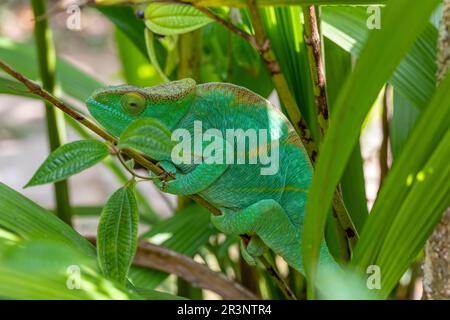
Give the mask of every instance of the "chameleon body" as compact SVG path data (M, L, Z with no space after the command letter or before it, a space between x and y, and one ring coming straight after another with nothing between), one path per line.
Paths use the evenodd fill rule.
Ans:
M112 134L118 136L135 120L147 118L156 119L171 132L181 128L186 129L193 137L195 121L201 121L203 129L216 129L226 137L226 129L266 129L269 139L278 139L279 167L275 174L261 175L261 163L251 164L210 164L206 163L174 165L169 154L161 156L157 159L163 168L175 174L176 179L158 184L164 191L179 195L198 194L221 210L222 216L212 216L212 222L218 229L227 234L250 235L251 239L247 246L241 246L244 258L250 263L255 263L254 259L262 254L267 246L285 259L288 264L303 273L301 250L301 237L307 191L311 182L312 168L302 143L289 121L265 99L250 90L230 84L220 83L197 84L190 78L152 87L140 88L126 85L103 88L96 91L87 101L87 105L93 117ZM319 266L337 266L323 242L320 253ZM258 151L249 148L245 151L247 155Z

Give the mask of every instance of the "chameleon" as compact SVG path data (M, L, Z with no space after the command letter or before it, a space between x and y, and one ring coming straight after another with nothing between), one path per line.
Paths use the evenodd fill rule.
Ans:
M245 156L258 154L262 149L278 152L279 164L276 173L261 175L262 163L243 163L198 161L194 163L174 163L172 155L163 150L147 155L158 161L162 168L174 175L175 179L168 181L157 180L157 186L166 192L178 195L188 195L197 194L218 208L222 214L218 216L211 215L212 224L221 232L231 235L249 235L251 240L245 245L241 244L242 255L249 264L255 264L258 258L269 248L284 259L288 264L299 272L304 273L301 238L307 193L312 177L312 166L301 140L289 120L267 100L246 88L227 83L210 83L198 84L192 79L184 79L150 87L137 87L129 85L111 86L97 89L86 101L89 112L108 132L119 137L131 124L143 119L152 119L172 133L180 129L187 130L192 139L195 134L195 123L201 122L203 128L215 130L219 145L223 148L230 145L225 132L230 129L241 129L245 132L249 129L265 132L270 142L277 141L274 148L270 143L256 149L244 144ZM328 250L325 241L322 241L318 265L333 269L340 268ZM196 154L197 159L204 156Z

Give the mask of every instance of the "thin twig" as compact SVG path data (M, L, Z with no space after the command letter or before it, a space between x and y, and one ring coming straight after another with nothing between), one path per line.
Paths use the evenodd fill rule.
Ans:
M323 60L321 50L321 42L319 33L316 13L314 5L313 5L303 7L304 21L304 36L307 47L309 64L313 83L314 93L321 138L325 135L328 127L328 107L326 93L326 84Z
M128 166L120 150L118 150L115 153L123 167L133 176L140 179L145 180L151 180L162 179L166 177L164 175L151 177L141 175L136 172Z
M251 42L253 41L253 36L247 32L239 28L230 22L224 19L215 13L211 10L205 7L200 6L196 6L194 3L193 6L206 15L234 33L246 40L246 41Z

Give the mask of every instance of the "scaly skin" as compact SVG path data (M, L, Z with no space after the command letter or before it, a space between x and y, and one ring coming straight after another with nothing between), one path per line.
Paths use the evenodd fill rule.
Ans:
M289 121L266 100L258 95L244 88L224 83L212 83L197 85L190 78L154 87L142 88L127 86L108 87L96 91L87 101L88 108L95 119L112 134L119 136L132 121L147 118L156 119L172 132L176 129L185 128L193 137L194 121L202 121L203 131L212 128L217 129L226 137L225 129L267 129L271 137L278 137L279 145L279 171L273 175L261 175L261 164L205 164L175 165L169 161L171 155L166 155L159 160L165 169L175 173L176 179L159 185L164 191L179 195L187 195L197 193L222 210L223 216L212 216L212 222L218 229L227 234L251 234L252 239L242 254L249 263L254 263L254 258L262 254L266 245L283 258L298 271L303 272L301 252L301 235L307 191L311 182L312 168L302 143ZM323 242L319 260L319 266L338 268ZM246 153L258 152L246 147ZM225 146L226 141L222 141L220 145Z

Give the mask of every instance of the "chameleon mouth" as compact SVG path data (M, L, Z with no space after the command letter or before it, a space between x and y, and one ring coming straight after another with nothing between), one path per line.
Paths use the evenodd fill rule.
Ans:
M116 136L119 136L128 122L129 122L127 118L123 113L111 106L107 104L101 102L92 97L89 97L86 102L87 107L90 113L94 119L110 133Z

